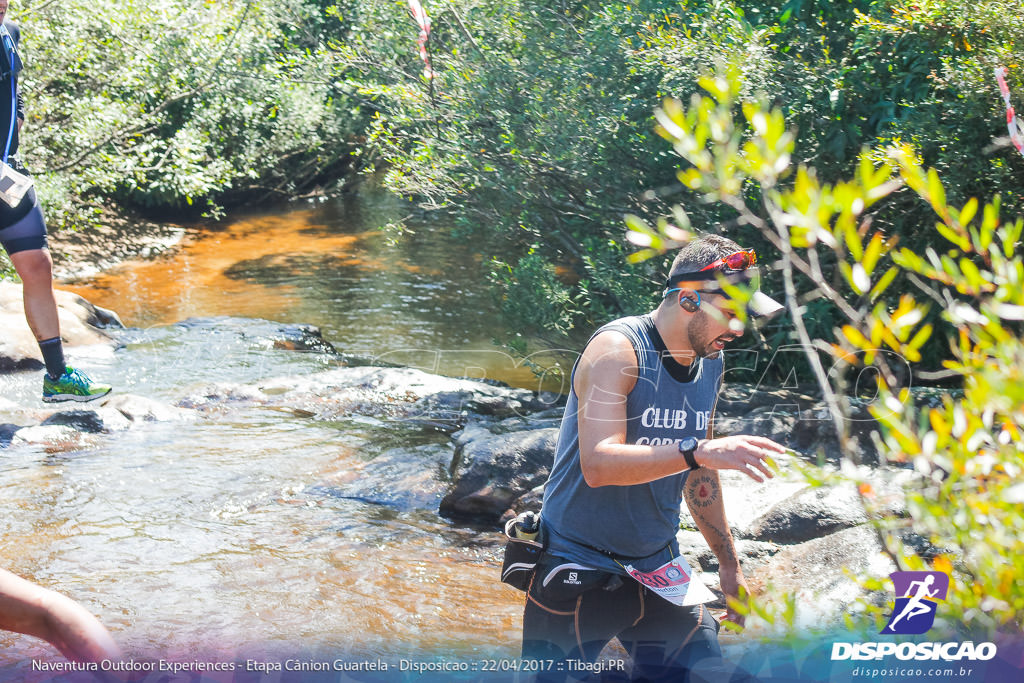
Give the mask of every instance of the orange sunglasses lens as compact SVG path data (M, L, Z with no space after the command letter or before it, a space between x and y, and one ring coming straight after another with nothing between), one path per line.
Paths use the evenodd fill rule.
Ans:
M700 270L704 271L724 266L731 270L744 270L751 267L756 264L756 255L755 251L751 249L732 253L713 262Z

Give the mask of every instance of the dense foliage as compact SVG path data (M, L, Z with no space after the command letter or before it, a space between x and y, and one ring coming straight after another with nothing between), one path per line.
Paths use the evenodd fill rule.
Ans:
M675 182L680 160L654 136L653 110L666 95L687 99L715 63L737 64L742 95L768 97L797 129L793 161L814 165L822 181L835 180L862 150L906 143L944 176L951 201L998 193L1009 212L1024 207L1024 161L1008 143L992 67L1006 65L1013 94L1023 94L1024 34L1020 0L928 0L705 0L610 2L518 0L423 3L433 25L427 45L433 72L427 75L416 44L419 29L405 0L177 0L105 2L16 0L9 15L22 24L28 113L22 156L36 173L52 226L83 225L109 202L175 214L293 196L342 183L358 170L379 171L390 189L447 213L452 229L473 238L493 261L493 279L505 310L522 331L565 344L565 335L587 334L599 321L655 303L663 260L629 265L621 221L629 213L651 222L679 203L696 229L719 231L758 249L769 263L779 252L730 207L708 202ZM936 244L930 214L905 189L873 207L872 223L890 237L921 250ZM808 300L811 333L827 336L839 321L830 306ZM949 352L941 338L923 348L924 362L934 369ZM790 336L793 321L783 319L766 331L770 348ZM826 260L824 273L833 288L855 299L834 263ZM748 183L746 198L757 202L759 187ZM766 289L780 288L777 278L767 278Z
M913 144L924 161L944 173L951 199L1000 192L1007 208L1021 207L1023 161L1007 143L993 65L1011 66L1011 89L1022 92L1018 62L1024 47L1019 2L910 2L874 0L759 2L714 1L603 3L521 1L505 3L425 4L435 23L430 43L434 78L425 78L412 45L415 28L401 28L400 3L377 3L360 18L363 26L387 26L387 31L360 31L337 53L337 67L355 81L373 88L380 106L367 147L380 158L392 189L448 209L491 248L506 310L534 330L589 330L600 319L653 304L661 263L625 266L630 247L621 240L621 216L630 212L646 218L666 213L669 202L682 203L696 228L725 232L772 255L776 253L729 208L706 203L674 182L678 159L659 147L652 135L654 105L667 95L687 99L700 76L719 61L739 64L742 93L767 96L782 109L798 131L794 160L814 164L823 180L833 179L865 148L903 142ZM932 217L903 191L877 207L872 219L891 236L922 247L933 244ZM837 320L822 306L814 332L829 332ZM944 350L938 343L925 352L933 367ZM836 271L826 271L836 287L853 296ZM773 332L777 343L792 326L783 320Z
M1019 531L1024 523L1024 440L1024 391L1020 376L1024 365L1024 260L1019 253L1024 218L1003 219L998 202L951 202L949 189L934 168L925 168L909 147L890 147L878 164L864 156L841 182L825 183L813 167L792 164L796 136L787 128L783 112L756 101L744 101L740 116L735 112L739 91L735 73L703 80L709 95L694 98L688 107L670 100L659 114L659 130L689 164L680 180L706 198L732 207L779 247L787 306L795 311L807 289L797 284L797 273L805 275L843 323L834 331L839 343L811 334L802 316L795 316L796 332L828 406L843 462L838 472L812 466L803 469L811 483L854 481L883 548L898 570L936 569L951 574L950 593L934 639L969 633L993 640L1020 634L1024 618L1024 543ZM892 467L873 474L902 479L907 499L906 515L896 516L884 511L869 480L851 454L858 452L849 439L852 411L849 380L855 373L877 377L877 393L867 406L880 425L879 456ZM956 332L947 368L961 381L963 390L946 394L938 404L916 401L892 359L918 363L922 347L934 329L925 316L938 303L943 321ZM922 251L889 240L869 219L873 208L904 188L935 218L927 238L937 244ZM885 623L886 583L880 576L861 577L871 593L863 608L877 619L850 619L849 628L874 638ZM855 301L823 285L823 254L830 253ZM763 601L790 602L773 611L755 601L750 607L771 621L777 613L795 624L792 599L768 593ZM884 296L900 273L914 275L912 291L899 291L897 307L886 306ZM655 250L671 247L678 236L640 229ZM757 184L762 202L749 203L742 190L747 183Z
M316 183L333 181L348 171L352 137L366 125L360 109L318 68L317 48L342 27L319 7L299 0L227 0L207 2L112 0L103 4L70 0L56 3L22 0L13 2L8 15L22 26L22 49L27 66L21 81L28 108L21 155L38 177L51 225L82 225L105 200L176 215L194 215L215 205L262 198L285 199L308 191Z

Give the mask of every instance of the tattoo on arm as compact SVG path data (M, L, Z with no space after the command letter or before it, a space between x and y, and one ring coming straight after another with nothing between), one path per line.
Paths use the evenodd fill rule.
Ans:
M708 473L697 470L690 473L686 486L686 499L689 504L701 508L706 508L714 504L720 498L720 490L717 478Z
M696 524L720 562L737 561L734 543L725 517L720 485L717 473L697 470L690 473L684 488L684 497L691 514Z

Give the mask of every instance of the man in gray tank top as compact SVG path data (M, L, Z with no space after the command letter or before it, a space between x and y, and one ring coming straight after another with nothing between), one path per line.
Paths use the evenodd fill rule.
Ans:
M759 482L772 476L764 461L786 450L770 439L748 435L713 439L710 427L723 373L723 346L744 333L733 302L721 292L721 278L754 286L756 254L713 234L686 245L674 260L661 305L648 315L620 319L599 329L587 344L573 372L572 385L557 444L554 464L545 490L542 520L548 543L527 592L523 630L523 658L544 663L539 680L582 678L600 668L594 661L608 641L617 637L633 658L633 679L677 681L713 679L724 670L717 638L718 623L704 606L672 594L674 583L690 569L680 558L676 537L682 500L719 561L721 586L726 595L736 597L746 586L725 516L717 470L735 468ZM758 291L745 306L752 317L779 313L781 305ZM730 619L741 623L741 617L730 612Z

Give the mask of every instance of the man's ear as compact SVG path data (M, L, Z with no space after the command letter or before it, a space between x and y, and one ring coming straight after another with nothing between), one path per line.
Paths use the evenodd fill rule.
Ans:
M687 288L681 288L679 292L679 304L682 309L689 313L694 313L698 311L701 305L700 293L695 290Z

